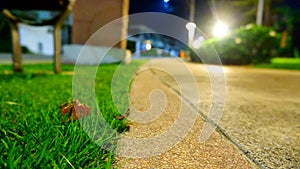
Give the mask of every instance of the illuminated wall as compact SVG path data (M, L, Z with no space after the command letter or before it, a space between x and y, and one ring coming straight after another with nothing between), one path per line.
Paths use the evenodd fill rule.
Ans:
M129 7L129 0L77 0L73 10L73 15L72 38L72 44L84 44L92 34L106 24L120 17L128 15ZM93 42L93 45L108 46L109 42L113 42L120 39L120 37L127 35L128 20L123 20L122 24L114 27L113 33L106 37L104 41ZM119 47L125 49L126 47L126 41L122 41L114 47Z

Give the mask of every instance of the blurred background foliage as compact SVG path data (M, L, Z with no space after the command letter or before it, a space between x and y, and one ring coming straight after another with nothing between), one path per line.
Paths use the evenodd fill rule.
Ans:
M243 26L236 30L228 36L221 38L212 38L205 40L200 48L196 50L198 55L202 58L206 58L204 60L205 63L210 63L214 64L217 63L215 59L216 54L218 54L223 64L231 64L236 65L245 64L268 63L272 57L278 56L281 51L279 49L280 39L280 35L273 28L261 26L257 26L253 24L248 24L250 25ZM201 61L196 57L192 57L192 61Z
M218 13L217 18L226 20L226 15L222 15L231 11L230 18L235 18L234 22L230 22L231 26L230 29L232 30L230 34L222 38L217 38L210 36L204 41L199 49L193 49L196 51L197 55L193 52L191 54L192 61L197 62L201 62L200 57L204 63L219 63L216 60L216 54L220 57L222 64L239 65L269 63L271 59L276 57L291 58L299 58L300 42L300 12L299 7L300 1L291 3L284 0L265 0L264 6L263 21L262 25L260 26L255 25L258 0L227 0L223 1L213 1L215 9Z

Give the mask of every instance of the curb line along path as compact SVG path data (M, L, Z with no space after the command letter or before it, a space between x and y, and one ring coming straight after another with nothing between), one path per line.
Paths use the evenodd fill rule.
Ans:
M206 142L202 143L199 142L199 137L204 124L204 121L197 115L194 124L191 129L183 139L166 151L163 149L164 145L161 145L162 149L161 154L157 155L155 154L145 157L141 153L136 155L144 158L129 158L118 156L114 165L123 168L259 168L249 160L232 144L228 140L228 139L218 132L214 132L210 138ZM149 69L138 74L133 81L130 94L134 107L143 113L150 107L150 103L148 99L151 91L159 89L163 92L166 98L167 102L165 109L159 117L151 122L143 124L133 122L129 132L124 135L135 138L152 138L164 133L177 122L180 115L179 111L181 107L184 112L193 113L198 113L192 106L185 102L181 105L181 99L176 90L176 81L166 73L160 71L153 73L156 70ZM175 66L174 68L180 73L180 69L176 66L176 60L172 59L156 59L148 62L143 68L152 67L161 67L166 66L170 67ZM126 151L131 151L133 154L135 149L140 149L135 145L125 144L129 147L124 147L124 143L121 137L118 149L119 153L126 154ZM152 147L150 147L156 144L146 141L142 148L157 149ZM165 144L168 145L168 140L165 140Z

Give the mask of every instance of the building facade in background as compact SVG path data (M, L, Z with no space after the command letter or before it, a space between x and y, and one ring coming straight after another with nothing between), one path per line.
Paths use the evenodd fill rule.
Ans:
M114 20L128 15L129 7L129 0L77 0L73 9L72 13L65 22L65 23L62 29L62 45L67 44L79 44L83 45L95 32L103 26ZM53 30L52 26L37 27L21 24L19 30L20 28L20 42L22 46L26 46L30 51L37 54L48 55L54 55L53 34ZM119 41L120 38L127 36L128 20L122 19L122 24L112 30L115 33L108 36L105 41L96 42L92 45L101 46L106 46L110 42ZM35 11L35 16L36 20L48 19L55 16L57 13L50 11ZM119 48L126 49L126 40L123 40L114 46Z
M128 15L129 11L129 0L77 0L73 12L72 38L72 44L83 44L98 30L105 25L116 19L123 17ZM122 25L119 25L113 28L115 30L112 30L113 34L108 35L105 37L105 41L101 41L93 42L93 45L100 46L106 46L112 42L118 41L123 37L127 37L128 21L125 17L122 20ZM114 46L119 48L126 49L126 40L123 40Z

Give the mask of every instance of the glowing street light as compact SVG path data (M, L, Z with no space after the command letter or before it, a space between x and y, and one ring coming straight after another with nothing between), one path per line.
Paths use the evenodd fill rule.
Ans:
M146 40L145 42L145 46L146 50L151 50L152 48L151 41L150 40Z
M195 30L196 26L196 24L192 22L190 22L186 24L186 28L188 31L188 43L189 47L191 47L194 39Z
M169 8L169 1L171 0L163 0L164 4L163 2L164 6L164 8Z
M220 21L218 21L215 25L213 29L213 35L216 37L223 37L227 35L228 33L228 26L222 22Z

